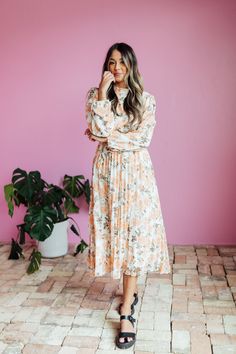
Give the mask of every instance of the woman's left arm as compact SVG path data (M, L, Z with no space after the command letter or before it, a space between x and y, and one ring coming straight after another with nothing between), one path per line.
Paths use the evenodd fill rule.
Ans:
M156 120L155 116L156 110L156 104L155 97L149 94L146 98L145 105L145 109L142 121L136 131L126 133L122 133L116 130L112 131L112 132L107 138L108 147L118 150L138 150L141 148L149 146L151 141L155 125L156 125Z
M88 137L91 141L106 142L107 140L107 138L106 137L102 138L104 137L97 137L96 135L92 134L92 133L88 127L87 129L86 129L84 134L87 135L88 135Z
M89 90L87 94L85 109L87 124L88 122L88 127L91 132L95 137L100 138L104 138L108 136L117 126L118 122L115 118L115 115L111 107L111 100L107 99L98 100L98 88L94 87Z

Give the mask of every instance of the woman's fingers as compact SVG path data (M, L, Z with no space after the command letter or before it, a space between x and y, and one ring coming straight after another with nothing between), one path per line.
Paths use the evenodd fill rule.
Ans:
M85 133L83 134L88 135L89 138L92 134L90 130L88 129L86 129Z
M84 135L87 135L89 139L89 140L94 141L96 140L94 139L93 139L91 131L87 128L84 133Z
M103 91L107 92L108 89L112 81L116 82L115 81L115 78L113 74L109 71L104 71L104 73L103 73L101 81L99 85L99 89Z
M115 76L109 71L105 71L103 76L105 77L105 76L113 78Z
M106 138L100 137L94 137L90 130L88 129L86 129L85 133L83 134L88 135L89 140L94 141L99 141L103 142L107 140Z

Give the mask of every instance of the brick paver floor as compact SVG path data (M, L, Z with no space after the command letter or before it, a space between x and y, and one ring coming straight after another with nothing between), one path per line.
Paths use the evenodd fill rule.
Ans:
M10 245L0 245L0 353L11 354L55 353L66 354L111 354L121 350L115 347L114 338L119 328L119 318L117 307L121 301L122 283L107 276L93 278L86 269L86 253L73 257L73 245L68 255L54 259L44 259L39 271L31 275L26 275L27 259L33 249L30 245L26 247L26 260L8 260ZM219 354L236 353L236 246L181 246L169 245L169 251L173 272L166 275L150 273L138 279L139 299L135 312L137 337L135 346L122 352L140 354L151 353L166 354L170 353L181 354Z

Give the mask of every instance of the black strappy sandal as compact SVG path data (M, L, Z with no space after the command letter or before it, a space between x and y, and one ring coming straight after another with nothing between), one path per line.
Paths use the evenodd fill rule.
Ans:
M132 304L131 305L131 315L133 315L135 311L134 307L138 302L138 293L134 293L133 295L135 298ZM122 302L119 306L118 311L119 314L121 314L121 310Z
M136 333L130 332L123 332L119 331L121 332L116 336L116 343L117 347L121 349L125 349L129 348L135 343L136 339ZM130 321L134 327L135 318L132 317L132 315L120 315L120 320L126 319ZM120 342L120 338L124 338L124 342ZM130 341L128 341L128 338L134 338Z

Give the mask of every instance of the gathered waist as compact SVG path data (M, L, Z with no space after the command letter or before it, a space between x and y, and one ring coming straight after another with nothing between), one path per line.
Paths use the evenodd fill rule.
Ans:
M98 151L110 153L133 153L147 150L147 147L140 147L134 150L129 150L127 149L123 150L112 148L109 147L106 141L98 144L97 151Z

